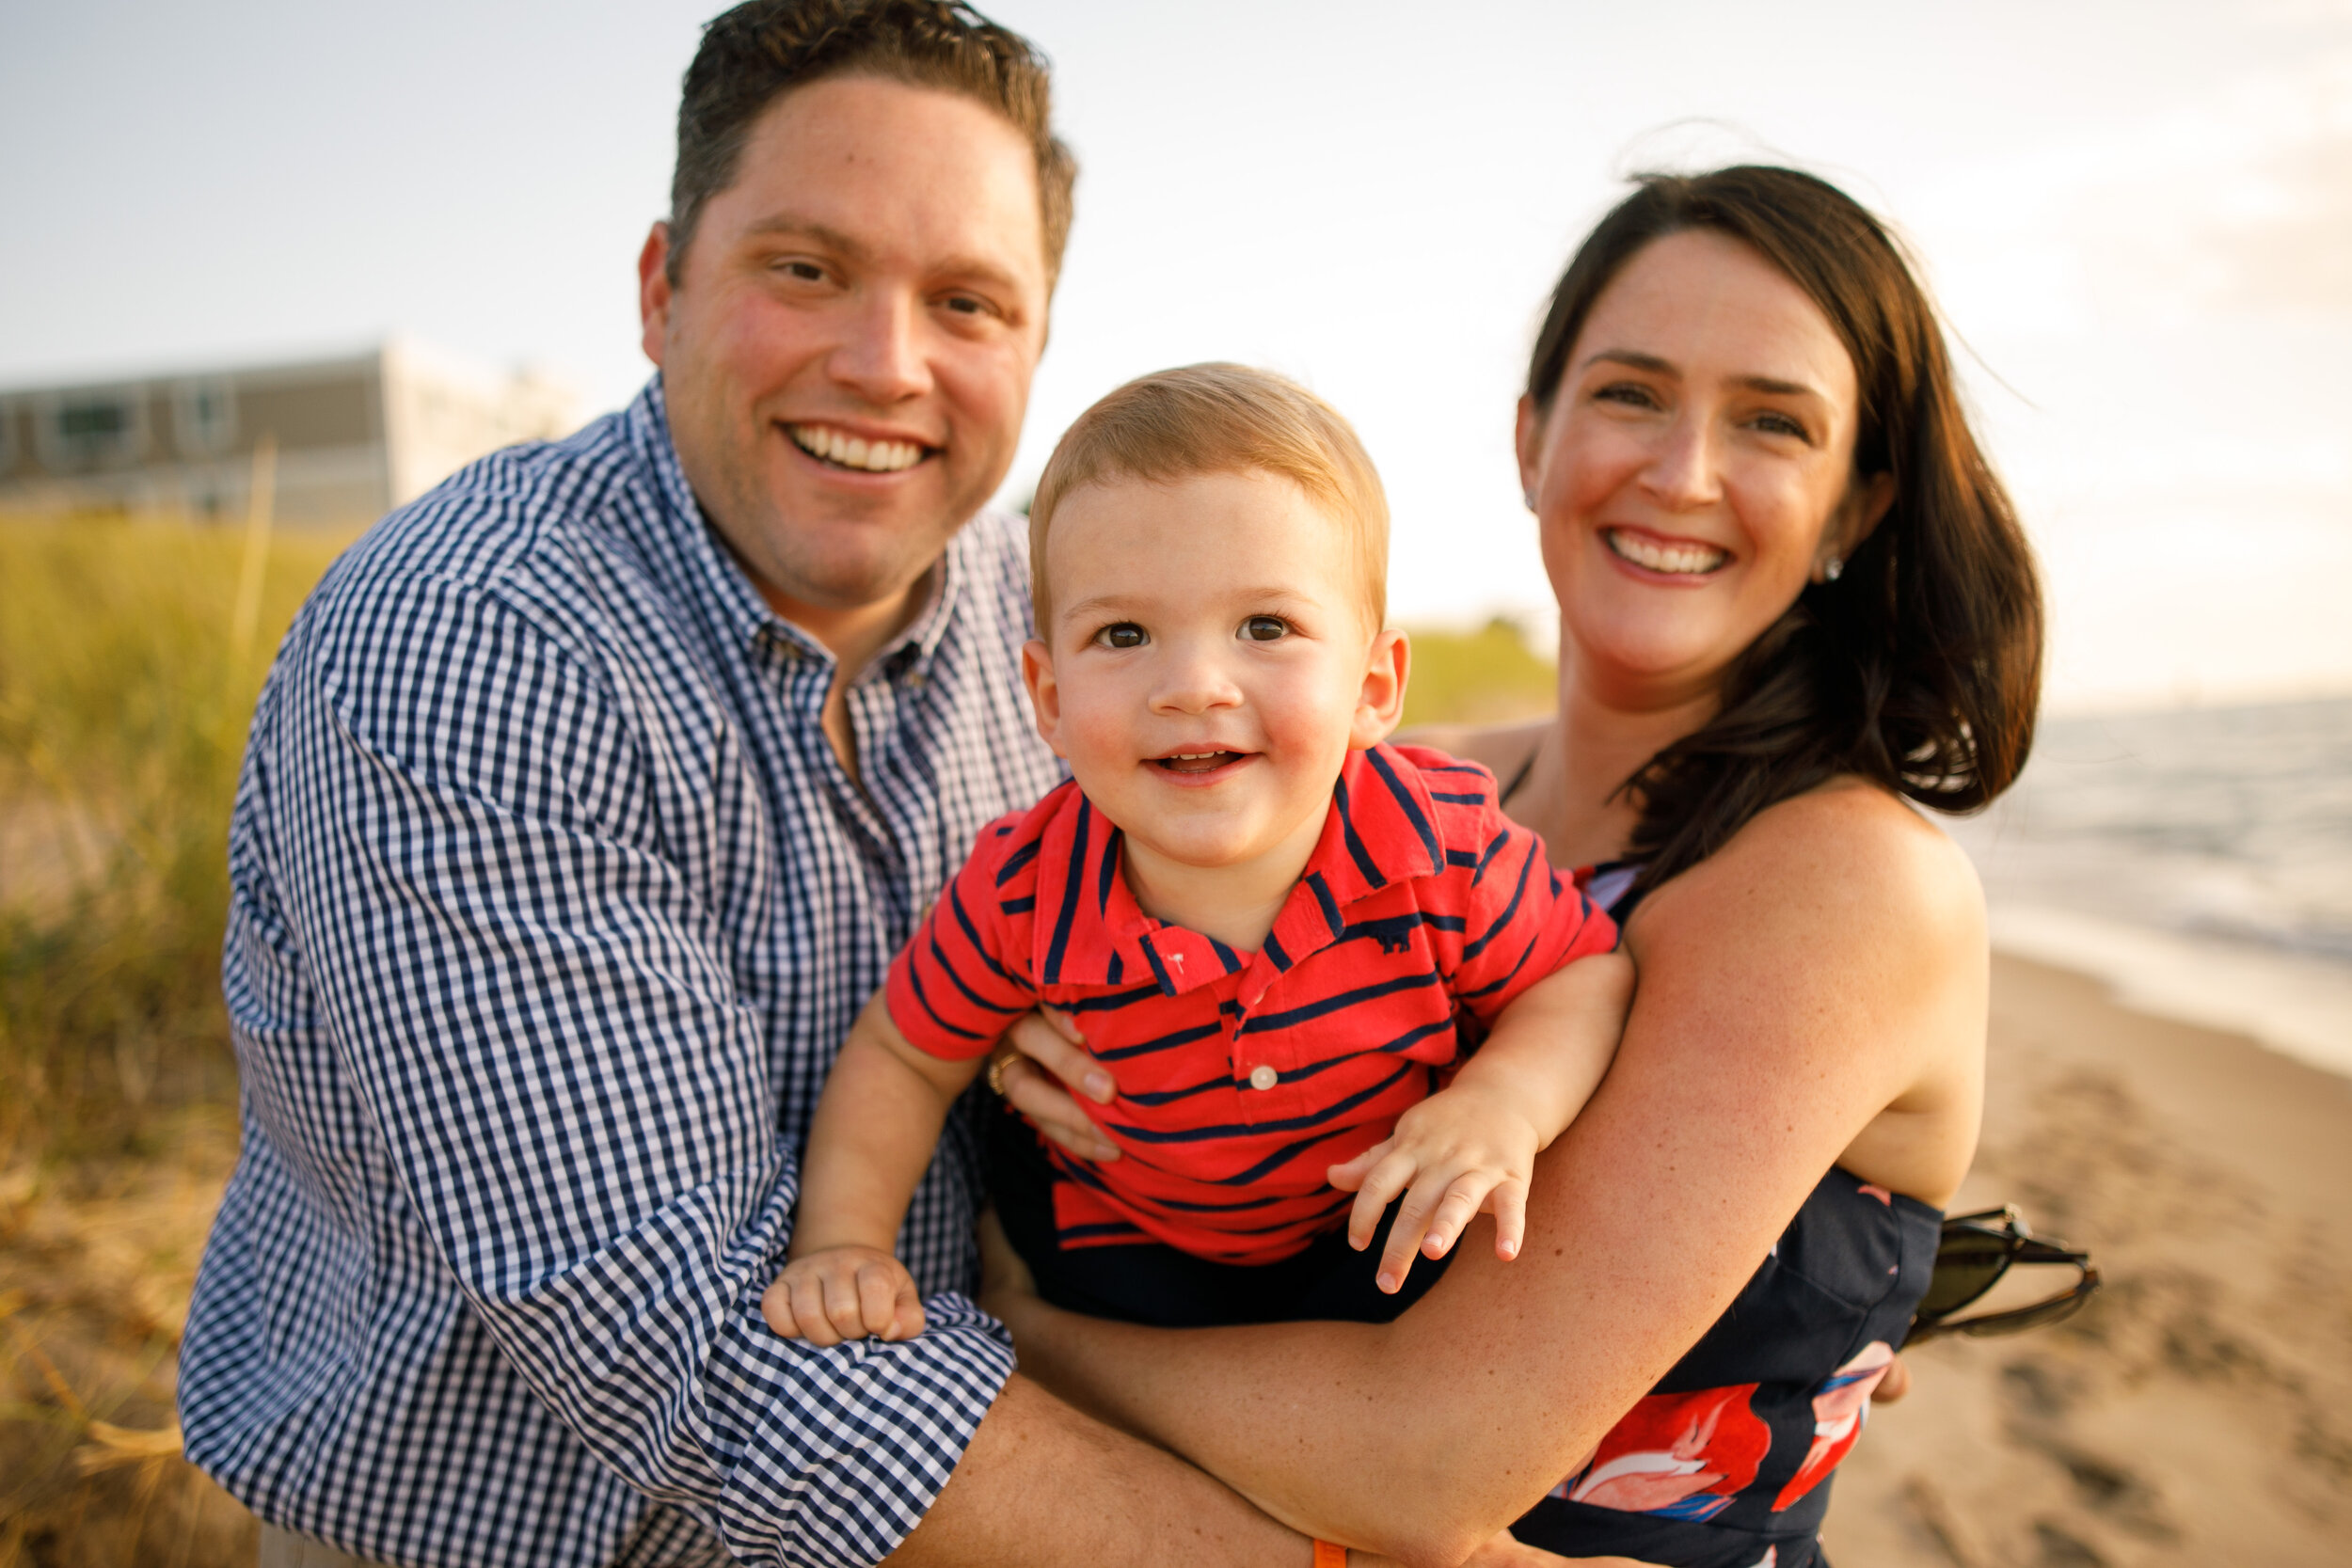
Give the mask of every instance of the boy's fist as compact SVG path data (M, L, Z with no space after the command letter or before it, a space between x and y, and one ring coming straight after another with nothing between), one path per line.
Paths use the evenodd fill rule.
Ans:
M866 1246L847 1245L816 1251L790 1260L762 1296L762 1312L770 1327L783 1337L803 1338L819 1347L830 1347L847 1339L871 1337L892 1341L913 1338L923 1331L925 1320L916 1287L906 1268L889 1252Z

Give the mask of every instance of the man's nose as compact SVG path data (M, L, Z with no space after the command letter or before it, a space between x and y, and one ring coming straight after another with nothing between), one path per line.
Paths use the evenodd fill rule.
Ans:
M1676 511L1686 511L1711 504L1720 497L1720 476L1714 422L1700 410L1684 410L1662 432L1641 478L1645 488L1661 507Z
M862 298L829 362L833 376L870 404L885 407L928 392L931 382L923 344L921 306L909 291L876 288Z

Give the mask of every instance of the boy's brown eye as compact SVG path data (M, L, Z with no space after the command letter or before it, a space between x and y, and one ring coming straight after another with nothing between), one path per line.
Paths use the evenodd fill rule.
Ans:
M1259 615L1248 618L1242 625L1241 633L1245 640L1263 641L1276 641L1286 635L1291 629L1288 624L1280 618L1268 615Z
M1134 623L1120 623L1105 627L1097 635L1105 646L1118 649L1129 649L1142 646L1147 639L1143 628Z

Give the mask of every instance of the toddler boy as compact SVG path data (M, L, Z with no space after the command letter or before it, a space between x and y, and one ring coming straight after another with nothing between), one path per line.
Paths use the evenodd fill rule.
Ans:
M1415 1250L1439 1258L1480 1210L1494 1212L1499 1255L1518 1252L1532 1160L1580 1112L1612 1057L1633 981L1610 921L1549 868L1536 837L1501 816L1490 774L1431 751L1381 744L1399 715L1408 665L1404 635L1384 627L1387 513L1375 472L1345 420L1295 383L1232 365L1203 365L1143 377L1082 415L1054 451L1032 506L1031 557L1039 637L1024 653L1037 724L1073 775L1036 806L988 828L851 1032L815 1111L789 1261L763 1301L771 1327L817 1342L919 1333L922 1308L891 1247L947 1114L1013 1019L1042 1005L1069 1015L1122 1090L1107 1107L1080 1101L1120 1157L1082 1162L1000 1116L991 1158L1000 1213L1047 1298L1081 1310L1165 1324L1394 1315ZM1359 1257L1401 1193L1375 1275Z

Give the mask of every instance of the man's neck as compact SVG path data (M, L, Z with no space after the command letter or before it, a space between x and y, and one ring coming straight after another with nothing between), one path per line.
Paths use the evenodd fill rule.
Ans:
M754 581L765 601L775 613L816 639L835 659L835 673L822 710L822 727L837 758L853 782L861 776L854 733L848 715L847 693L872 658L913 621L928 599L940 566L936 564L897 596L849 608L823 607L797 600L755 578Z
M1241 863L1213 866L1192 865L1165 856L1128 833L1123 844L1122 871L1140 908L1154 918L1208 936L1240 952L1252 952L1262 947L1274 923L1306 868L1327 820L1327 809L1311 815L1265 853Z

